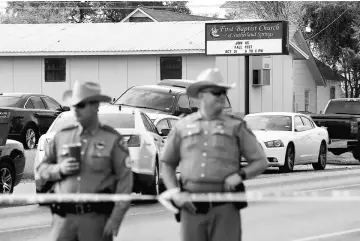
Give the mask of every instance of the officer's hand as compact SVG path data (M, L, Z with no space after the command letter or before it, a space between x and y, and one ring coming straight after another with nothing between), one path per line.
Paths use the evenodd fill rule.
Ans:
M103 233L104 239L107 240L112 240L113 236L117 236L119 229L119 225L115 223L112 219L108 219L105 226Z
M236 190L236 186L240 184L242 182L242 178L241 177L238 173L235 173L229 176L225 179L225 183L224 185L225 191L234 191Z
M72 157L71 157L64 159L60 164L60 170L63 175L70 175L75 173L79 171L80 167L80 165L76 159Z
M179 192L181 193L177 193L172 196L172 199L176 206L180 208L184 208L191 212L191 213L195 213L196 209L196 208L193 203L189 201L189 193L187 192Z

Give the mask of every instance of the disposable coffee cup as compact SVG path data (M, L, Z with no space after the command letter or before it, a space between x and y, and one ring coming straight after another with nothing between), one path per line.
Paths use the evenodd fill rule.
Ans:
M80 166L81 162L81 144L79 143L73 143L75 144L70 144L68 145L69 157L72 157L76 159L76 160L79 164Z

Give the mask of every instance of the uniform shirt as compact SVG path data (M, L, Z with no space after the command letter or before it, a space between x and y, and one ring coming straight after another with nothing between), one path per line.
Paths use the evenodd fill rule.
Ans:
M216 119L212 120L206 120L199 111L180 119L169 134L163 151L161 160L166 163L173 166L174 168L180 164L180 173L184 188L190 191L212 191L217 192L222 191L224 181L226 177L240 170L240 163L242 155L249 162L266 159L261 146L254 135L246 126L246 124L243 120L223 114Z
M44 158L37 168L38 173L42 182L51 181L55 181L55 193L97 193L107 191L111 193L128 194L132 193L133 179L131 168L131 162L128 150L122 137L117 131L110 127L100 124L92 131L83 130L82 125L78 124L63 129L57 133L46 149ZM60 173L59 163L69 156L68 148L65 146L72 143L81 143L81 155L80 172L75 175L67 176L63 178ZM119 219L130 205L129 201L118 205L120 207L113 209L118 213L111 216L121 216L115 218Z

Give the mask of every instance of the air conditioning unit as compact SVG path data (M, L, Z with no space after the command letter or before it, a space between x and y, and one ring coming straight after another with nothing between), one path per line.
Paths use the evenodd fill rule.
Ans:
M269 69L255 69L253 70L252 81L252 85L255 87L267 85L270 85L270 76L271 70Z

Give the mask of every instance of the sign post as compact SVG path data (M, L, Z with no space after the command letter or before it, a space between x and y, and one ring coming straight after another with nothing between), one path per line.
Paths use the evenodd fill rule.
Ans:
M287 21L257 21L255 22L227 22L205 23L205 51L207 56L245 56L245 115L249 113L249 93L250 89L249 56L274 55L289 55L289 27Z

